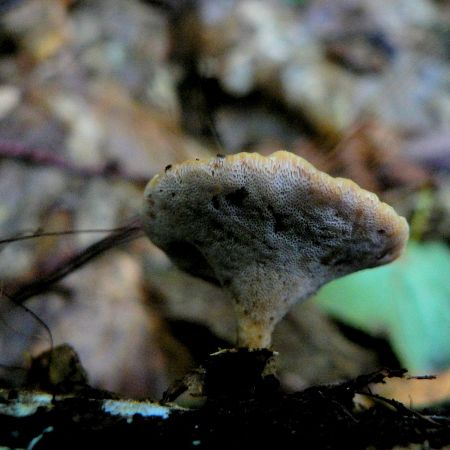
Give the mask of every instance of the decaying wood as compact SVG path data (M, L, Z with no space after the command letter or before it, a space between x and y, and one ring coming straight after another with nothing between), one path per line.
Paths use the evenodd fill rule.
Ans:
M0 390L0 445L12 448L83 448L95 442L101 442L103 448L172 448L264 448L282 444L284 448L371 449L408 448L413 444L429 449L447 448L450 443L450 417L448 412L415 411L395 401L372 395L369 387L375 383L383 383L387 377L402 377L405 372L385 370L339 384L315 386L300 392L289 394L282 392L272 373L262 370L268 355L241 349L213 354L203 367L206 371L203 401L200 406L189 409L170 403L121 399L110 393L83 386L75 392L65 394L37 391ZM248 372L242 372L243 362Z

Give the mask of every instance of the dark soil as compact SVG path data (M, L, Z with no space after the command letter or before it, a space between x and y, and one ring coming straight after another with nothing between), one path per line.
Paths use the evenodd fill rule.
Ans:
M39 410L33 415L22 417L0 414L0 445L35 449L90 448L98 445L102 448L174 448L178 449L197 448L221 448L236 449L243 448L350 449L389 449L397 445L404 447L416 442L426 448L439 449L450 444L450 408L424 412L414 411L399 403L371 394L369 386L383 381L386 377L403 376L403 372L385 370L337 385L312 387L303 391L290 394L281 392L275 376L270 373L271 351L241 351L220 353L210 358L197 373L206 399L202 406L189 410L175 410L166 418L135 416L130 420L102 412L102 398L107 394L85 389L73 397L55 400L53 410ZM355 394L363 394L369 405L357 407L354 401ZM170 392L182 392L182 382ZM38 436L32 447L30 442Z

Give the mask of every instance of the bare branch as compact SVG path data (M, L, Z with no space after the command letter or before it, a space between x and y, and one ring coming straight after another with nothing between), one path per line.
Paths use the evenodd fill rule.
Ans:
M126 229L128 227L118 227L120 228L108 229L76 229L60 231L48 231L42 232L38 231L27 234L28 232L21 233L17 233L11 237L0 239L0 244L13 243L13 242L27 240L41 237L60 236L70 235L84 233L97 233L118 232Z
M98 167L81 166L59 155L45 149L31 148L20 143L4 140L0 140L0 158L7 159L36 166L43 166L52 167L70 173L71 175L78 176L85 178L94 178L98 177L103 178L125 180L140 185L145 185L151 177L151 174L143 175L126 173L116 162L109 162L102 166Z
M70 273L83 266L101 254L110 249L117 246L131 241L144 235L140 221L140 219L132 219L126 226L116 229L113 233L89 246L83 250L63 262L55 269L37 279L19 286L15 291L8 294L8 296L15 304L21 304L32 297L41 294Z

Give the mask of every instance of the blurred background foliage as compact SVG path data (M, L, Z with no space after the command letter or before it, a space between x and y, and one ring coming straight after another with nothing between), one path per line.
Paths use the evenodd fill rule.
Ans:
M450 396L450 253L450 4L436 0L310 0L306 1L260 0L12 0L0 2L0 237L38 231L120 227L139 212L144 182L167 165L193 158L248 150L268 154L281 148L294 152L333 175L347 177L374 192L408 219L412 232L410 245L400 261L379 269L362 272L323 287L315 300L296 306L277 328L273 347L279 351L280 379L286 389L299 389L314 383L338 381L385 365L408 368L413 374L439 374L432 395L429 383L420 401L442 400ZM235 324L231 305L220 290L175 270L164 254L143 238L109 251L25 303L50 327L55 344L67 342L77 350L92 385L127 395L159 397L169 382L200 362L210 352L233 344ZM50 345L42 324L7 299L20 287L48 273L100 238L94 234L83 233L1 244L0 348L3 384L25 381L28 361Z
M336 281L323 288L317 296L320 305L334 317L374 335L386 335L404 367L408 368L414 374L434 373L445 369L449 366L450 356L450 285L449 281L450 267L450 253L444 244L437 242L418 243L411 242L403 256L393 264L374 270L366 270Z

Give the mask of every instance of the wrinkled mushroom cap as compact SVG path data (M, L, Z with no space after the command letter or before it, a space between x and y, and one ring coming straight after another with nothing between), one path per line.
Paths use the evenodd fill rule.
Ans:
M386 264L399 256L408 237L408 224L391 207L380 201L376 195L362 189L350 180L332 177L318 170L302 158L283 150L266 157L255 153L242 153L225 157L219 156L209 160L194 160L167 167L165 172L154 177L145 189L144 227L151 240L168 254L177 266L189 273L219 284L232 294L237 312L239 344L252 347L269 346L274 325L281 319L293 303L306 299L328 281L359 270Z

